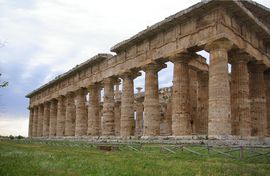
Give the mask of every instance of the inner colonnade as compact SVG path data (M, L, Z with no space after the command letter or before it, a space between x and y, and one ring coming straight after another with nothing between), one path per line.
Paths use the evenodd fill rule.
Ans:
M253 136L262 138L270 136L270 48L268 44L270 40L267 22L259 21L258 16L253 9L261 10L257 5L232 0L217 3L217 1L203 1L160 22L111 48L117 55L99 54L79 65L27 95L30 100L29 137L58 137L105 136L136 137L167 136L176 137L197 135L215 139L227 139L232 138L247 139ZM159 89L158 72L165 68L168 61L173 62L173 70L172 87ZM145 71L145 79L144 92L139 87L135 93L134 80L141 75L141 71ZM196 53L203 50L209 53L209 64L206 63L206 59ZM228 71L228 64L231 64L231 72ZM248 29L250 24L254 25L252 29ZM207 12L201 9L208 9Z

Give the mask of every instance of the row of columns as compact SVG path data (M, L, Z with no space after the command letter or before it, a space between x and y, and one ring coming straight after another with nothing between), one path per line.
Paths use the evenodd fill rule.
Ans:
M30 110L30 136L82 136L87 135L96 136L100 135L107 136L115 135L126 136L156 136L160 135L160 125L161 121L159 96L158 87L158 72L167 66L165 64L151 63L142 68L145 72L145 90L144 101L136 101L136 123L134 115L134 79L141 74L136 71L125 72L119 76L123 79L123 86L121 100L121 104L115 100L114 86L117 82L117 78L113 77L105 78L102 83L104 87L104 100L103 104L102 115L100 109L99 91L100 87L98 84L93 84L88 87L90 98L88 108L85 104L86 100L87 89L82 88L75 92L71 92L64 96L52 100ZM229 58L228 54L233 44L227 40L222 40L206 45L205 49L210 52L210 59L209 72L199 71L197 75L197 104L196 127L195 131L199 134L208 134L208 136L227 136L231 135L244 136L265 136L269 135L270 114L270 76L269 71L265 72L266 67L250 62L253 59L248 55L244 53L238 53L230 57L230 62L232 65L231 82L228 72L228 68ZM172 100L170 104L171 112L167 112L172 119L167 118L169 126L171 126L171 135L176 136L180 136L191 135L194 130L191 122L194 116L191 107L192 99L191 95L190 82L189 62L193 57L192 53L184 52L169 58L174 64Z

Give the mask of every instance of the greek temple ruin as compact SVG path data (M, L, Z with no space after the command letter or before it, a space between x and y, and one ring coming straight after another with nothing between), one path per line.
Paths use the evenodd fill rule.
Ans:
M29 110L29 138L86 137L90 138L96 136L128 138L126 137L143 138L166 136L175 137L204 136L208 139L233 139L266 138L270 136L270 9L250 0L245 1L231 0L226 1L202 0L202 1L151 26L128 39L117 44L110 49L115 55L102 53L95 56L28 94L26 97L30 99ZM168 61L173 62L173 70L172 87L159 88L158 72L165 68ZM134 87L134 80L145 72L145 87ZM201 55L197 53L201 51L209 53L209 62Z

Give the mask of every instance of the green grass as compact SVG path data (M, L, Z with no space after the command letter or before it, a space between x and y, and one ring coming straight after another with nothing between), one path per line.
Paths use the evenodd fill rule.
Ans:
M201 157L186 151L184 152L179 151L175 154L169 153L161 153L158 145L148 145L144 146L144 150L137 152L122 146L120 151L109 152L101 151L83 142L53 142L25 141L24 142L4 140L0 142L0 176L11 175L25 175L27 176L34 175L99 175L118 176L123 175L127 176L136 175L140 176L147 175L168 175L172 176L177 175L194 175L198 176L203 175L228 175L232 176L243 175L270 175L270 159L266 158L260 159L259 157L249 160L235 160L218 155L214 155L209 157ZM193 147L194 151L200 148Z

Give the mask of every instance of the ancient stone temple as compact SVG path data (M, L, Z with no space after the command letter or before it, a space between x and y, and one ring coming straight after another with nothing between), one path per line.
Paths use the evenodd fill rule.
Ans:
M167 136L174 137L203 135L210 139L226 139L230 138L245 139L252 137L264 138L270 135L270 10L263 6L252 1L227 0L229 1L203 0L197 4L174 15L144 30L132 37L112 47L111 51L116 55L106 54L99 54L95 56L30 93L25 97L30 98L29 137L41 137L45 138L70 137L119 136L124 138L133 136L145 138L155 136ZM158 81L158 72L166 67L165 62L173 62L173 82L172 87L160 89ZM145 85L144 89L134 87L134 79L141 76L141 71L145 72ZM198 54L199 50L208 52L210 56L208 65L206 58Z

